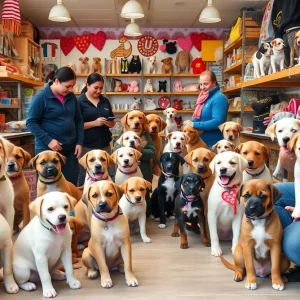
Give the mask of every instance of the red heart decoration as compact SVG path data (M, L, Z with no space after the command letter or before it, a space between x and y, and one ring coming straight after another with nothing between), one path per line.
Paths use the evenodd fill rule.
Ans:
M73 37L62 37L60 40L61 49L64 55L67 56L71 51L74 47L75 45Z
M202 40L206 40L208 39L208 35L206 33L202 32L199 34L195 33L191 33L190 36L191 39L193 44L198 51L201 51L202 44Z
M105 44L107 38L105 32L101 31L100 31L96 33L97 34L92 33L88 36L90 36L90 41L92 45L100 51L102 50Z
M83 54L85 53L88 48L90 44L90 39L89 35L84 35L80 36L75 36L73 37L76 48Z
M222 195L221 196L224 201L231 205L235 205L237 197L237 191L235 190L231 190L230 192L226 191L222 192Z
M185 51L190 51L193 45L192 41L190 36L185 37L187 38L182 37L178 37L177 40L177 44Z

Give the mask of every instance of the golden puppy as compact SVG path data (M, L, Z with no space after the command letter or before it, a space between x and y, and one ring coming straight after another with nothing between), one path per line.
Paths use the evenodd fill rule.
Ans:
M240 133L243 129L243 127L239 124L238 123L229 121L224 123L219 126L219 129L222 131L224 139L225 139L231 142L236 146L238 146L240 143L239 135Z
M88 65L89 58L87 57L83 57L85 56L79 58L80 63L79 64L79 73L85 74L89 74L89 63Z
M144 113L139 111L134 110L134 111L129 112L121 119L121 123L124 127L124 132L129 131L133 131L140 136L146 131L148 131L148 121Z
M155 147L156 151L155 157L152 161L152 168L153 172L156 176L160 176L161 172L159 165L157 163L161 154L162 154L163 149L163 145L162 138L159 134L161 132L166 128L167 124L163 119L155 114L150 114L146 116L146 117L148 121L148 131L151 137Z
M97 73L101 73L101 58L97 57L94 57L93 60L92 69L92 73L99 72Z
M184 132L189 138L189 140L186 146L187 148L187 153L188 153L198 148L207 148L207 146L200 137L200 134L203 132L200 130L198 130L190 126L185 125L181 127L181 132Z
M14 194L14 206L15 212L13 229L16 234L19 230L19 225L23 220L23 228L30 222L30 213L29 209L30 199L30 192L28 184L22 171L24 166L28 164L31 158L30 154L21 148L16 146L15 146L12 152L7 161L6 173L9 178L13 184Z
M227 140L223 139L224 140L220 140L219 142L212 146L212 151L216 152L217 154L220 153L228 151L235 151L235 147L234 144Z
M123 215L118 204L123 192L117 185L109 181L100 181L91 185L83 198L84 203L90 202L93 208L93 212L91 222L91 238L89 242L88 247L84 250L82 258L84 266L87 267L87 274L89 279L93 279L97 277L100 271L101 281L101 286L105 288L109 288L113 286L109 271L117 266L120 270L124 267L126 282L128 286L137 286L138 282L133 273L132 268L132 257L129 226L127 218Z
M280 275L288 269L290 262L282 256L281 243L283 230L278 216L274 208L274 203L280 198L281 194L274 185L264 180L256 180L249 181L241 185L238 197L245 207L245 213L242 222L241 232L239 241L234 251L234 266L221 257L221 260L226 267L235 271L234 281L243 281L246 272L247 277L245 288L249 290L257 289L257 282L256 277L265 277L271 274L272 286L275 290L284 290L284 285Z

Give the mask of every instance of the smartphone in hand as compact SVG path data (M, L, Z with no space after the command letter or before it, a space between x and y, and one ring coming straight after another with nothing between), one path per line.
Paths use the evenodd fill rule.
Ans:
M112 121L117 117L109 117L105 119L107 120L105 121Z

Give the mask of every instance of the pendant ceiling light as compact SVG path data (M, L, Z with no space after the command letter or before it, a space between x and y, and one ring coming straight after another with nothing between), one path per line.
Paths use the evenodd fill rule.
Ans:
M144 16L144 12L142 6L135 0L129 0L123 7L121 13L121 17L130 19L134 19L143 18Z
M57 5L54 6L50 11L48 19L52 21L59 22L67 22L71 21L71 17L70 14L67 9L63 4L63 0L57 0Z
M216 23L221 21L220 13L219 12L213 5L212 0L208 0L208 6L202 10L201 15L200 13L199 21L203 23Z
M142 35L140 27L136 24L134 19L131 19L131 23L126 26L124 34L126 36L130 36L135 37L140 36Z

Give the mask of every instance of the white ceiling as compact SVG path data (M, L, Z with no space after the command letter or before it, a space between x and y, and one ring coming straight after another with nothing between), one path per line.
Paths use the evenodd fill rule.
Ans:
M214 24L203 24L198 21L200 13L207 4L207 0L137 0L142 4L145 14L145 18L136 21L140 26L145 27L192 28L202 28L206 27L213 28L224 28L229 27L238 15L242 7L252 7L258 9L262 9L268 1L266 0L214 0L213 4L220 12L222 21ZM51 7L56 4L56 0L19 0L21 15L27 18L38 27L125 27L128 21L120 17L120 13L123 6L128 0L64 0L64 4L71 14L72 20L66 23L60 23L49 21L48 16Z

